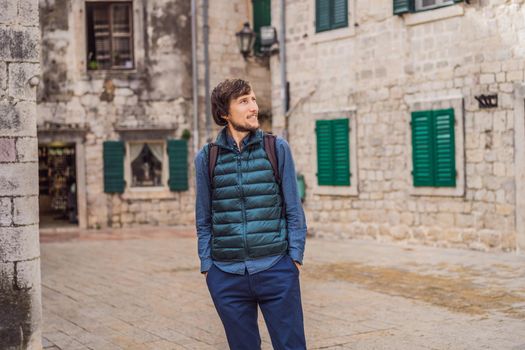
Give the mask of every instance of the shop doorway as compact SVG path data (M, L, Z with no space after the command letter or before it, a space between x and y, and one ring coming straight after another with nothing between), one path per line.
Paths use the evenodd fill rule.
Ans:
M74 143L51 142L53 143L39 145L38 149L39 165L39 194L40 228L50 228L74 226L78 225L76 162L76 151Z

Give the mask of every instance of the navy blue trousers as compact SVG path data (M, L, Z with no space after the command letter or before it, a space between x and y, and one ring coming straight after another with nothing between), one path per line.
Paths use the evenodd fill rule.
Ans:
M225 273L213 265L209 271L206 279L209 290L215 306L224 326L229 345L231 350L257 350L261 348L261 341L257 322L259 305L269 332L274 350L305 350L306 348L300 290L299 277L299 271L290 257L286 255L269 269L252 275L246 274L240 275Z

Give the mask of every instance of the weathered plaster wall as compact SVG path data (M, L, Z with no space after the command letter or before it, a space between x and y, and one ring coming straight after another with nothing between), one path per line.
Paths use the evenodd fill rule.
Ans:
M192 222L193 186L188 192L172 193L166 187L162 194L143 192L138 195L127 190L123 195L108 195L103 192L103 169L102 146L104 141L126 139L126 130L135 129L134 138L149 140L158 136L146 131L152 128L170 130L163 137L180 138L184 129L191 130L191 35L190 2L175 0L133 0L133 22L135 70L87 71L86 66L85 2L78 0L40 0L43 49L42 53L43 80L39 89L38 110L39 128L44 130L46 122L74 125L87 129L83 150L85 154L77 154L86 160L86 185L78 184L79 191L85 191L87 199L87 227L126 226L137 224L168 224Z

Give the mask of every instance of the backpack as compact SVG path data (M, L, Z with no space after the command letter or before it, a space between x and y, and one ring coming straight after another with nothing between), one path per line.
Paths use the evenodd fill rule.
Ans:
M268 157L272 167L273 173L279 188L281 188L281 178L279 172L278 165L278 161L276 149L276 136L268 133L264 133L263 138L263 147ZM218 158L219 148L217 144L213 143L209 143L208 162L209 167L209 171L210 185L213 179L213 174L216 164Z

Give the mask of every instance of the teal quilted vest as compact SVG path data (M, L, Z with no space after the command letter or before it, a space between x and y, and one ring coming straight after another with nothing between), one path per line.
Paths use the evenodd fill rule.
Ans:
M243 148L241 152L235 147L228 146L226 128L224 128L217 138L216 143L219 147L219 153L212 179L212 259L219 261L243 261L263 257L283 254L288 248L286 222L282 214L283 205L279 187L274 176L271 164L263 147L263 132L259 130L249 136L248 142Z

